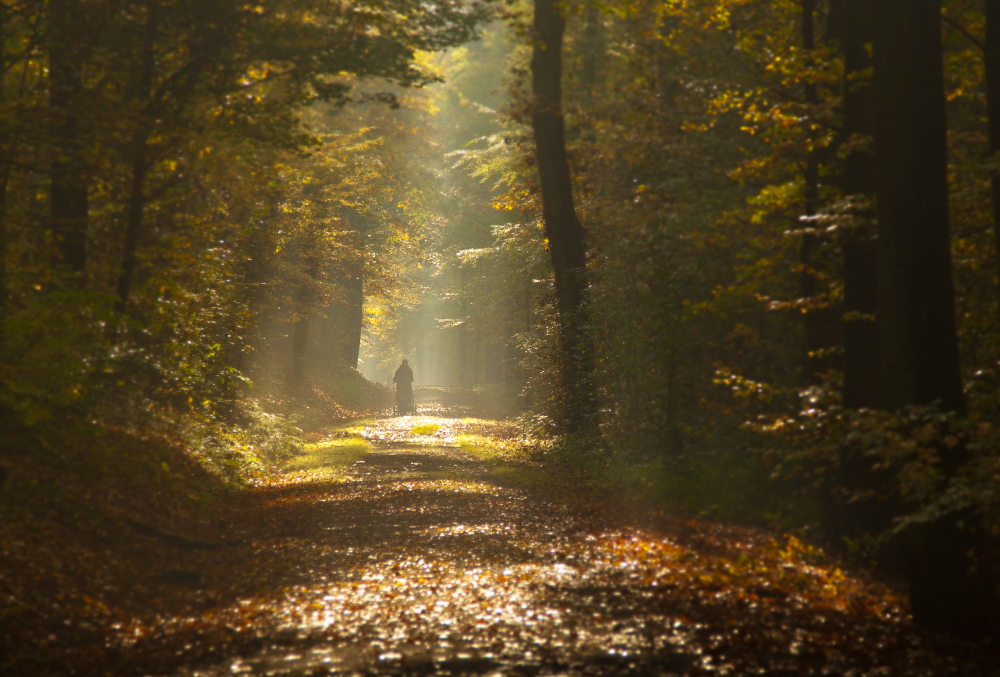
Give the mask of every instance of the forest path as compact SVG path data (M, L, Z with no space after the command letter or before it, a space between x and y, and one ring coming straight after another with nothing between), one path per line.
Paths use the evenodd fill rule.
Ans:
M932 649L912 632L893 596L822 564L806 546L747 530L680 522L669 532L631 527L607 505L544 496L496 478L489 465L457 448L455 435L469 423L440 402L420 416L371 420L360 432L375 442L373 450L331 478L316 482L303 475L287 486L265 490L242 533L242 545L202 555L199 566L210 591L194 592L186 610L122 629L122 660L114 674L231 675L662 675L907 675L980 674L976 667Z

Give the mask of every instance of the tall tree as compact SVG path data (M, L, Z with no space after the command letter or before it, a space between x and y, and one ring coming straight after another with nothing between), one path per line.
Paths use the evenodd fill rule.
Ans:
M877 249L873 234L863 227L851 232L843 246L844 270L844 312L847 317L844 330L845 353L844 376L844 403L849 408L877 407L880 378L880 355L877 321L878 288ZM842 48L845 66L843 135L849 145L842 172L842 190L845 195L873 199L875 191L875 157L869 144L875 132L875 109L870 77L866 75L872 64L869 50L873 39L872 8L869 0L840 0L844 7L843 16Z
M985 14L986 28L984 65L985 71L986 96L988 116L988 136L990 152L995 156L1000 150L1000 0L985 0ZM992 199L994 230L994 241L997 272L1000 273L1000 170L994 170L991 177Z
M874 135L875 113L871 78L872 4L867 0L834 0L829 8L836 25L833 35L839 42L844 61L842 141L846 149L840 177L841 188L848 201L843 216L850 219L851 227L841 229L841 248L843 257L844 405L853 410L879 407L881 357L877 322L878 290L878 254L871 211L874 206L875 187L875 158L871 144ZM862 535L876 536L886 532L900 512L898 503L886 497L885 486L892 481L890 472L879 469L860 444L845 442L841 446L830 494L824 497L823 533L831 542L839 544ZM879 553L882 564L899 566L899 550L895 541Z
M338 368L343 367L354 369L358 366L364 323L365 277L365 248L368 230L372 226L369 217L355 208L344 208L341 217L348 227L346 242L350 251L345 260L338 263L340 280L338 285L339 297L331 309L331 316L334 339L333 352L334 363Z
M964 407L956 332L949 234L946 125L941 33L941 0L880 0L875 3L874 46L876 125L879 317L884 407L892 409L938 402L947 411L963 412ZM985 540L974 516L965 511L955 511L912 528L908 538L908 572L911 604L916 621L923 626L964 634L983 634L991 630L1000 610L989 561L975 562L970 550L985 558ZM952 474L966 458L964 451L941 445L941 470Z
M8 295L7 255L8 251L7 215L8 185L12 162L11 129L11 122L7 113L6 78L8 69L7 44L10 13L6 5L0 5L0 152L4 158L0 165L0 354L2 354L6 332Z
M363 327L364 311L364 260L356 260L348 263L346 277L344 282L345 300L345 305L342 312L337 314L343 319L343 324L338 333L341 338L339 359L340 365L356 370L359 359Z
M532 118L543 207L543 217L549 252L554 270L560 333L564 398L563 422L569 433L586 436L595 428L596 400L591 381L594 365L593 343L587 329L587 284L585 231L576 213L565 141L565 126L562 108L562 45L566 21L554 0L535 0L533 26L534 44L531 62L533 103Z
M311 241L305 246L299 261L301 269L294 296L295 319L293 327L292 346L292 365L291 374L293 382L300 383L305 380L309 342L310 319L315 309L315 293L314 288L320 265L314 233Z
M89 201L88 197L89 171L85 157L85 144L80 111L85 110L83 77L84 49L88 42L81 37L86 33L86 11L80 0L50 0L48 8L48 67L51 139L50 196L50 225L54 241L54 266L64 270L79 286L85 283L87 229L89 217Z
M804 313L805 337L803 368L805 382L811 385L820 382L821 363L814 357L823 344L822 327L818 310ZM803 216L815 216L819 207L820 171L819 151L814 146L807 149L804 171ZM817 295L817 275L814 269L814 256L819 244L818 237L807 231L803 236L800 251L800 290L802 297L808 299ZM815 58L816 42L816 0L802 0L801 33L802 47L807 64L812 65ZM803 89L803 98L812 115L820 104L818 87L814 79L807 74ZM815 145L816 134L810 131L807 135L810 147Z
M132 168L123 257L117 285L117 291L121 305L127 300L131 289L135 266L135 262L145 205L146 179L149 162L149 137L152 132L154 111L149 100L151 94L156 67L155 43L157 34L159 9L158 3L154 0L145 3L145 18L142 33L142 42L135 68L133 98L139 110L131 141Z

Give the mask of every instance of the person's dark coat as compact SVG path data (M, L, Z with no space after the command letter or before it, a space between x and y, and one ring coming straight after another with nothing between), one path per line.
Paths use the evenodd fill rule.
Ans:
M412 369L406 364L402 364L395 372L393 379L397 389L397 400L400 404L401 409L413 410L412 382L414 379Z
M400 386L409 388L414 379L412 369L407 365L403 363L396 371L393 378L393 382Z

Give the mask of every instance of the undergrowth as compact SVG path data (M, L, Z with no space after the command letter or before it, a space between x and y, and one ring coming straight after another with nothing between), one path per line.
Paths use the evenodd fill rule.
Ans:
M546 420L538 417L522 417L502 424L471 426L471 432L455 437L462 450L489 463L498 475L527 486L575 494L584 491L616 495L679 515L764 527L777 531L808 532L818 520L818 504L812 497L799 494L774 479L759 455L744 448L690 453L681 458L659 457L651 460L639 458L623 443L619 446L581 446L570 438L553 436Z

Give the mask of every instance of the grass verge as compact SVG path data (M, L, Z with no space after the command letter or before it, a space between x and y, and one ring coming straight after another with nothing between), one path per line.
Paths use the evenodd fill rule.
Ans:
M286 472L307 476L313 480L331 480L340 475L341 471L369 453L371 449L370 445L365 439L355 436L344 437L305 445L301 455L289 460L285 466Z

